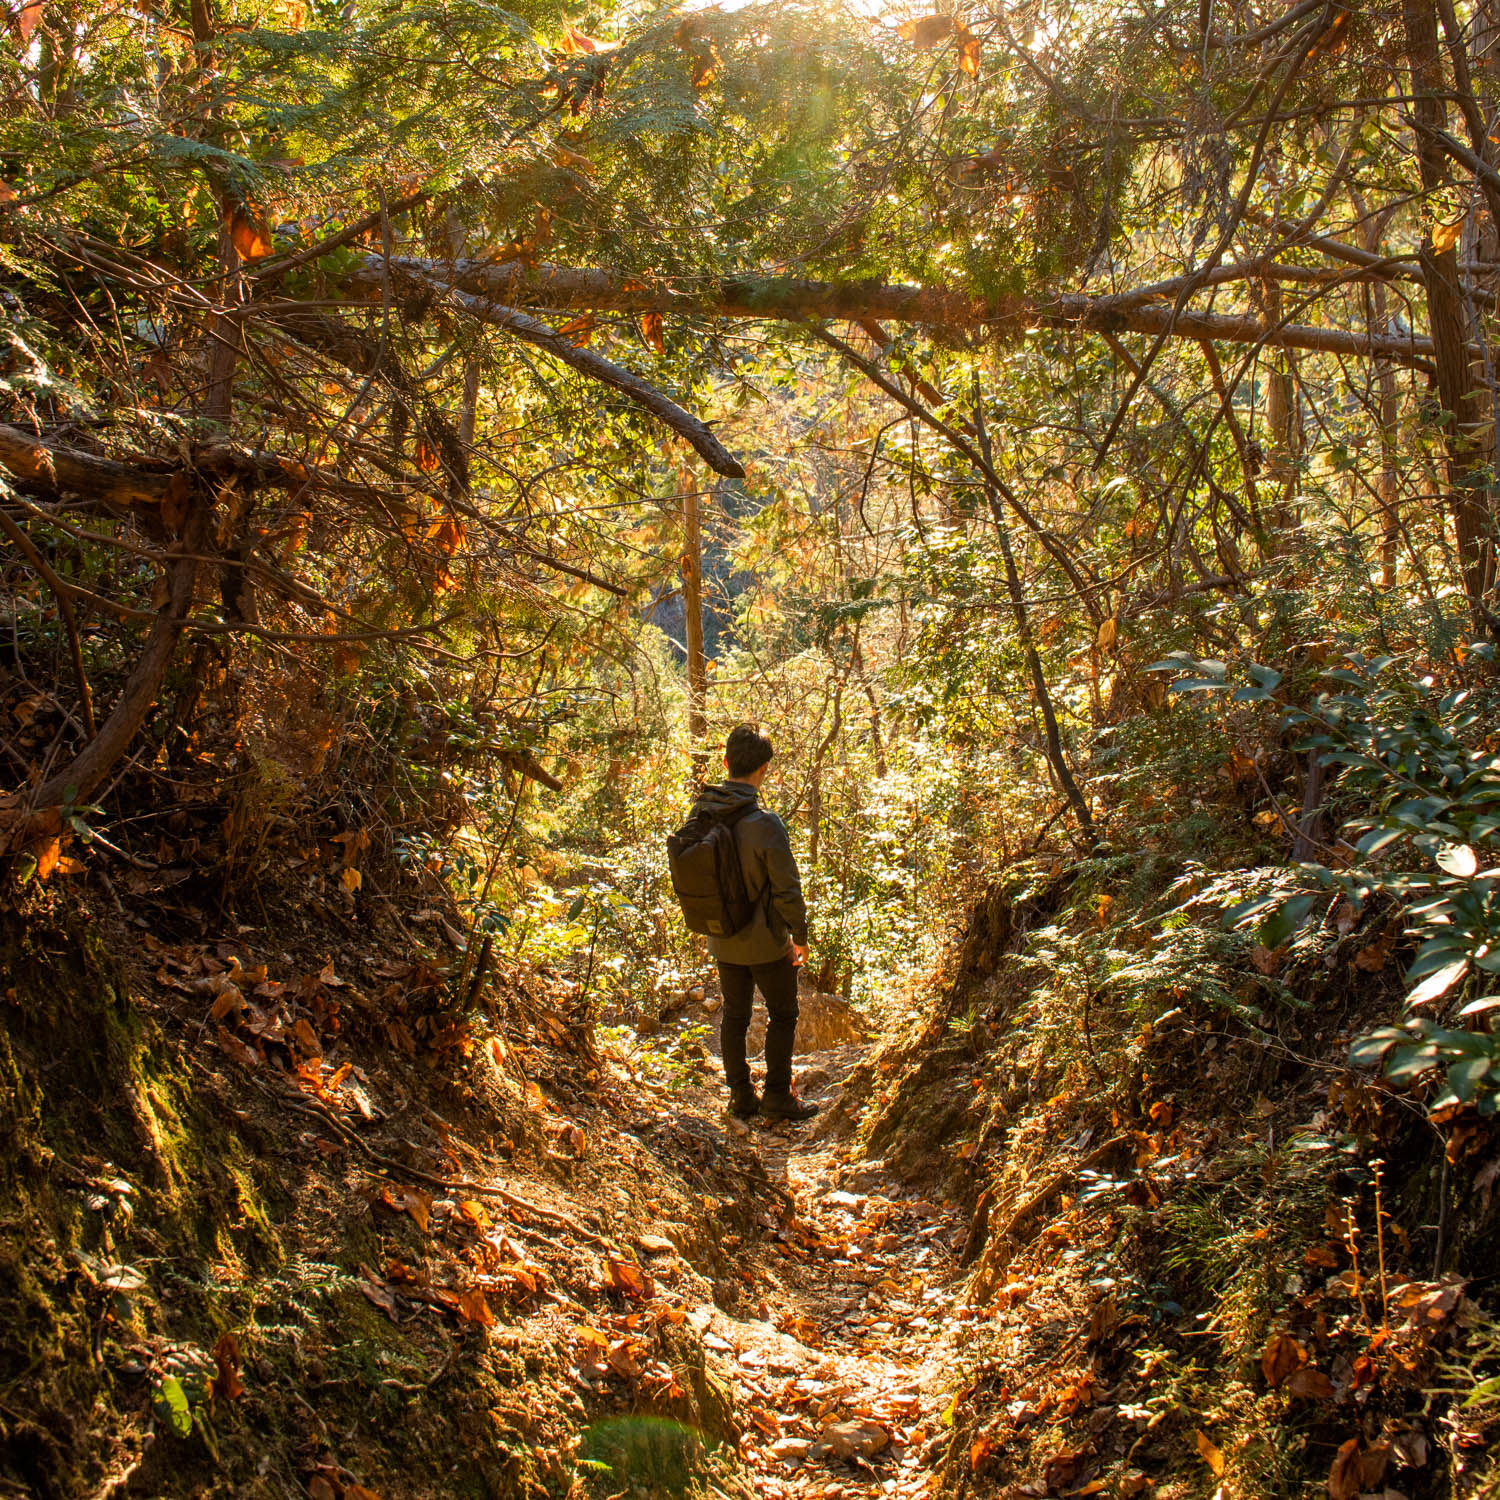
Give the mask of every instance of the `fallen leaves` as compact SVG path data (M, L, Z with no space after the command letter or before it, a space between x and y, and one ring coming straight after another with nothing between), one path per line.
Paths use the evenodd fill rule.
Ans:
M1286 1332L1274 1334L1268 1342L1260 1358L1260 1367L1267 1384L1273 1389L1279 1388L1307 1359L1307 1351L1298 1341Z
M497 1321L488 1304L483 1290L477 1287L471 1287L458 1295L457 1312L463 1320L485 1327L493 1327Z
M1194 1429L1195 1448L1216 1477L1222 1477L1226 1467L1226 1457L1222 1450L1200 1429Z
M218 1339L213 1350L216 1373L212 1381L212 1389L215 1399L236 1400L243 1394L243 1384L240 1377L241 1356L237 1339L233 1333L227 1330Z
M626 1297L636 1300L645 1300L654 1294L651 1278L639 1267L631 1262L607 1256L605 1260L605 1267L611 1286Z
M382 1202L396 1212L408 1214L424 1234L428 1232L432 1202L432 1195L417 1189L388 1186L382 1190L380 1197Z

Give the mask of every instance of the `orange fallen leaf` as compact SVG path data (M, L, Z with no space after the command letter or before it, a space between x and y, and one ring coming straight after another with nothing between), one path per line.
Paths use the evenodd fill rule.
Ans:
M239 1374L241 1356L237 1340L233 1333L227 1330L220 1335L213 1349L213 1357L218 1371L212 1381L213 1393L216 1399L234 1400L243 1394L243 1386Z
M247 1067L256 1067L260 1060L259 1055L250 1047L227 1031L221 1024L216 1030L216 1043L227 1056Z
M424 1233L428 1231L432 1196L416 1189L387 1186L382 1191L381 1198L384 1203L398 1213L406 1211Z
M1330 1470L1327 1487L1330 1500L1357 1500L1362 1490L1362 1476L1358 1438L1351 1438L1343 1443L1338 1450Z
M464 1320L486 1327L494 1326L497 1321L481 1289L473 1287L460 1294L458 1301L458 1313Z
M1222 1476L1226 1466L1225 1454L1200 1430L1195 1430L1194 1435L1197 1450L1217 1478Z
M1291 1374L1306 1362L1307 1356L1306 1350L1288 1333L1280 1332L1269 1340L1260 1358L1260 1368L1265 1379L1273 1389L1281 1386Z
M1336 1391L1328 1376L1311 1365L1306 1365L1294 1372L1286 1382L1286 1390L1290 1395L1304 1399L1324 1401L1333 1401Z
M481 1232L490 1228L492 1223L491 1217L483 1205L475 1200L463 1200L458 1203L458 1213L461 1218L476 1230Z
M644 313L640 316L639 324L642 335L648 344L659 352L665 352L665 345L663 327L663 317L661 313L653 311Z
M606 1268L612 1284L616 1290L629 1297L642 1300L652 1295L650 1279L636 1264L606 1256Z

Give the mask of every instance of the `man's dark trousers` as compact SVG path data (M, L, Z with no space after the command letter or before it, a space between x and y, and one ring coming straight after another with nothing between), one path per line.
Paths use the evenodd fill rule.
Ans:
M768 963L744 965L719 962L718 969L724 1002L721 1030L721 1048L726 1080L732 1091L750 1087L751 1079L746 1053L747 1034L751 1017L754 991L758 986L769 1012L765 1046L766 1073L765 1092L785 1095L792 1087L792 1061L799 1010L797 990L797 970L788 955Z

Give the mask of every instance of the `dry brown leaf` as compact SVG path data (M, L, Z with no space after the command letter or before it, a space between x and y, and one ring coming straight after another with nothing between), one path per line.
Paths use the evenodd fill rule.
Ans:
M309 1022L304 1018L299 1017L292 1028L293 1037L305 1056L311 1058L322 1057L322 1047Z
M1455 247L1461 235L1466 216L1462 215L1450 223L1436 224L1432 227L1431 237L1432 247L1436 253L1441 254Z
M457 1311L464 1320L486 1327L494 1326L497 1321L487 1302L483 1291L476 1287L472 1287L459 1294Z
M936 46L959 29L960 25L952 15L941 14L929 16L906 22L899 26L898 33L902 38L911 41L918 50L925 50Z
M238 987L232 984L226 984L218 989L213 1005L210 1010L210 1018L216 1021L221 1021L234 1010L244 1008L246 1003Z
M956 32L957 60L960 71L972 78L977 77L981 61L982 47L981 41L965 28L960 25L955 28ZM1100 649L1106 649L1113 643L1115 632L1111 630L1108 643L1100 643ZM1106 626L1113 624L1117 627L1117 621L1105 621ZM1104 627L1100 627L1102 636Z
M367 1271L361 1275L358 1284L361 1292L371 1303L384 1312L394 1322L398 1322L399 1304L395 1295L386 1284Z
M641 1300L651 1296L651 1280L637 1265L608 1256L605 1263L608 1275L614 1288L629 1297Z
M475 1200L463 1200L458 1203L458 1212L460 1217L477 1231L485 1231L491 1227L492 1221L488 1212L482 1204Z
M1294 1371L1286 1383L1286 1390L1292 1396L1310 1400L1333 1401L1335 1394L1333 1384L1327 1375L1310 1365L1306 1365Z
M256 1067L259 1062L259 1055L245 1043L227 1031L221 1024L216 1030L216 1043L227 1056L247 1067Z
M213 1349L213 1357L218 1371L212 1381L214 1399L235 1400L243 1394L243 1385L239 1376L241 1356L237 1340L233 1333L227 1330L220 1335Z
M271 255L274 248L270 229L263 216L251 204L238 204L232 208L227 221L231 241L240 258L247 262L258 261Z
M1251 963L1258 973L1267 976L1274 976L1281 969L1283 961L1283 950L1279 948L1274 950L1268 948L1262 944L1257 944L1252 947L1250 954Z
M1363 1486L1358 1438L1351 1438L1341 1445L1332 1464L1327 1486L1330 1500L1357 1500Z
M36 852L36 874L39 879L46 880L57 868L61 855L61 840L54 836L40 845Z
M1260 1367L1267 1384L1274 1389L1280 1387L1292 1373L1306 1362L1307 1352L1299 1342L1285 1331L1274 1335L1268 1342L1260 1358Z
M660 312L653 311L642 314L639 319L640 330L645 341L658 352L665 352L665 346L663 326L663 317Z
M590 343L598 325L598 318L592 314L584 314L568 320L560 325L557 332L575 347L585 347Z
M569 24L564 31L560 50L566 55L594 54L609 50L612 45L585 34Z
M417 1189L388 1186L381 1192L381 1200L396 1212L406 1212L424 1233L428 1231L432 1196Z
M591 159L580 153L559 145L554 147L553 158L556 165L592 177L597 169Z
M43 0L25 0L15 18L16 28L23 46L28 45L41 19L43 10Z

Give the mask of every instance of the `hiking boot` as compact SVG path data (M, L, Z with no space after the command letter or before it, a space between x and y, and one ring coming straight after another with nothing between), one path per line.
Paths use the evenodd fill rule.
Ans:
M761 1102L752 1084L743 1087L732 1089L728 1110L733 1117L743 1120L747 1120L755 1116L760 1108Z
M804 1102L790 1091L783 1093L767 1093L759 1105L759 1112L763 1117L774 1120L805 1121L819 1114L819 1105Z

